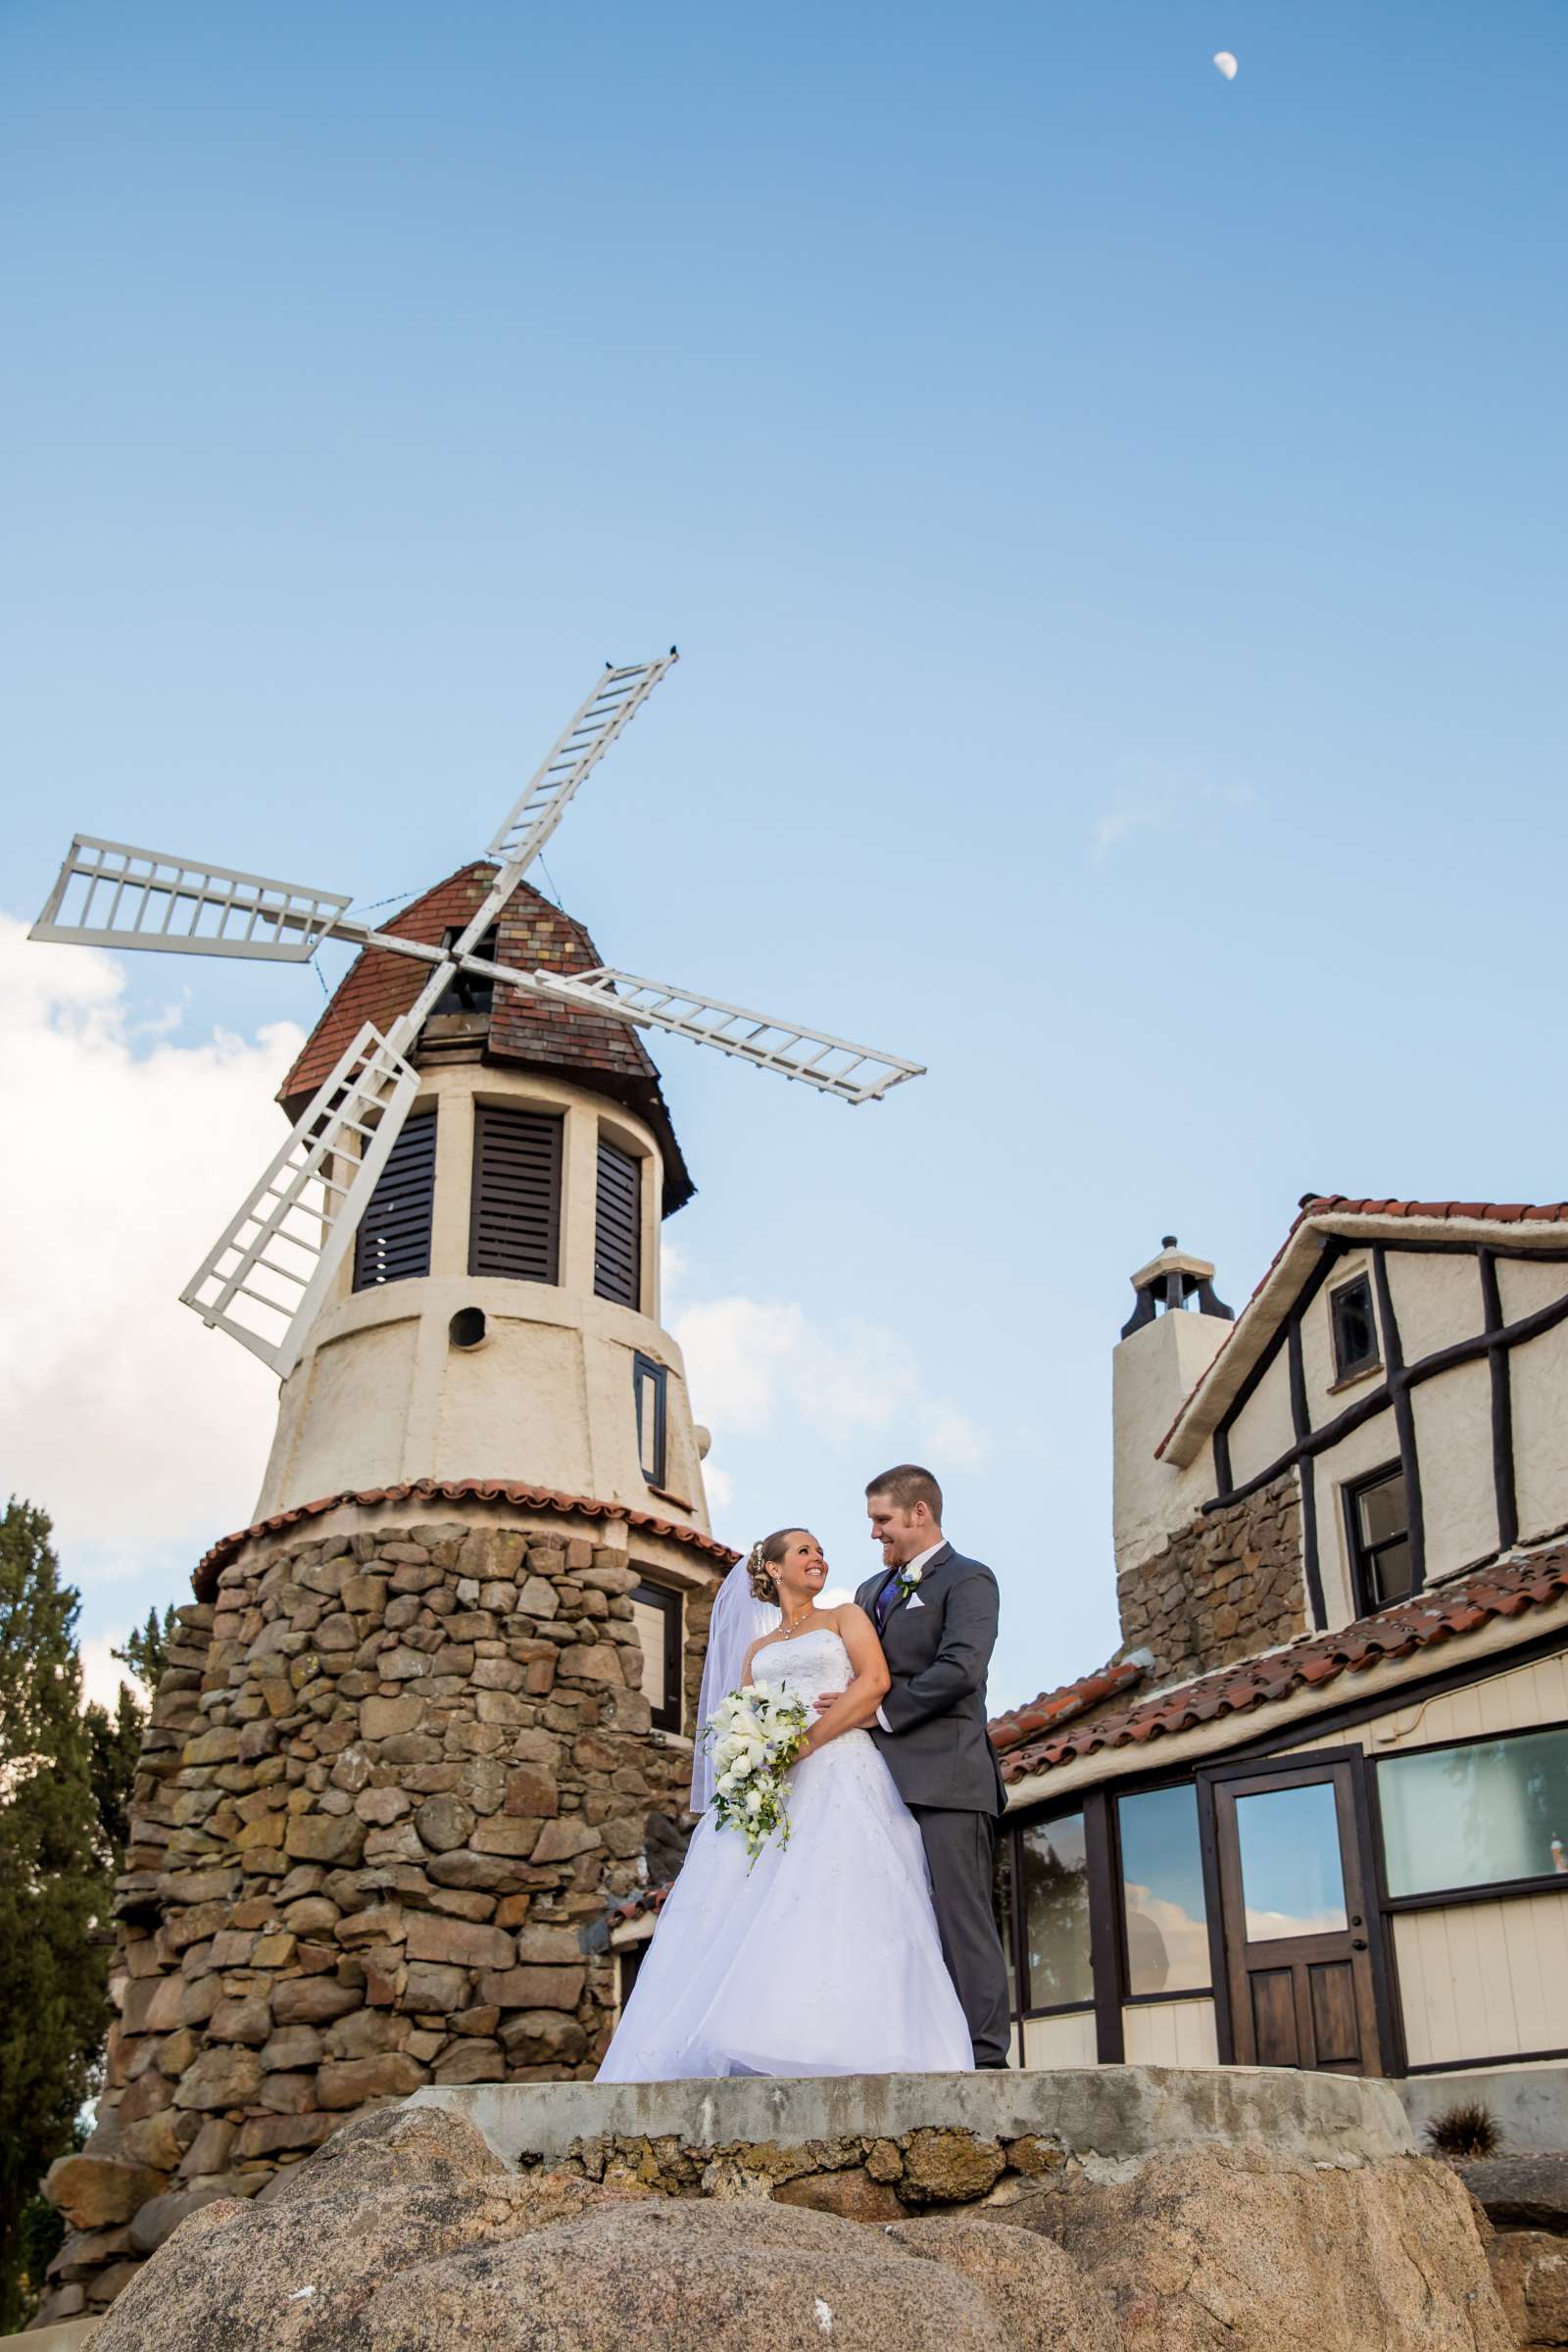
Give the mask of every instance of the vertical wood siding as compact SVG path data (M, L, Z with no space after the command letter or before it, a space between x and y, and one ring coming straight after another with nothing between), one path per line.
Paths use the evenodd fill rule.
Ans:
M1125 2058L1127 2064L1196 2067L1213 2067L1219 2063L1214 2002L1205 1998L1181 2001L1128 2004L1122 2010Z
M1543 2051L1568 2044L1568 1898L1544 1895L1397 1915L1392 1925L1411 2067L1522 2051Z

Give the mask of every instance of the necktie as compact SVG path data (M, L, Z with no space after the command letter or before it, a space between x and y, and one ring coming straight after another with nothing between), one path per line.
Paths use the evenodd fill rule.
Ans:
M897 1596L901 1569L895 1566L878 1594L874 1606L875 1623L879 1633L883 1632Z

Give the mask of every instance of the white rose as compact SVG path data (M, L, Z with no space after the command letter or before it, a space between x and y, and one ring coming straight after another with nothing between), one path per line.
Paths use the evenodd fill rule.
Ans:
M756 1760L750 1752L744 1752L735 1759L730 1768L730 1776L734 1781L739 1782L751 1776L755 1768Z
M922 1565L915 1564L905 1571L902 1580L907 1587L912 1588L918 1585L923 1579L924 1569Z
M761 1811L762 1797L761 1791L754 1788L748 1793L746 1799L746 1808L749 1814L756 1816Z

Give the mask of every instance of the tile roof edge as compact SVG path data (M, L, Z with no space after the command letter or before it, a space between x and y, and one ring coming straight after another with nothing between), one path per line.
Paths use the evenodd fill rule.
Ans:
M1245 1658L1160 1691L1056 1739L1052 1732L1006 1748L1001 1760L1004 1783L1031 1778L1105 1749L1174 1736L1227 1713L1249 1713L1396 1658L1460 1642L1503 1618L1519 1618L1568 1598L1568 1546L1553 1541L1531 1552L1512 1551L1426 1590L1412 1600L1329 1633L1307 1634L1292 1644ZM1270 1665L1286 1669L1270 1688L1257 1671Z
M419 1480L369 1490L344 1490L278 1512L220 1539L200 1559L191 1579L199 1600L212 1598L220 1572L251 1542L341 1507L369 1507L406 1500L457 1501L474 1499L509 1502L520 1507L614 1521L689 1544L732 1566L743 1556L711 1536L626 1504L600 1500L515 1481L495 1479Z
M993 1748L1001 1754L1042 1735L1048 1728L1074 1719L1096 1703L1141 1683L1152 1661L1146 1651L1123 1660L1114 1660L1070 1684L1063 1685L991 1720L987 1728Z

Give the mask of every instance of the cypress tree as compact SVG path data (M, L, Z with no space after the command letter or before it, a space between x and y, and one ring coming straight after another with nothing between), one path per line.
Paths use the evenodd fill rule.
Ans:
M79 1595L61 1582L46 1513L13 1497L0 1521L0 2333L12 2332L25 2321L40 2281L30 2276L28 2207L51 2161L71 2145L75 2119L92 2086L92 2068L107 2026L106 1983L110 1887L93 1784L91 1740L80 1710L80 1667L75 1639Z

